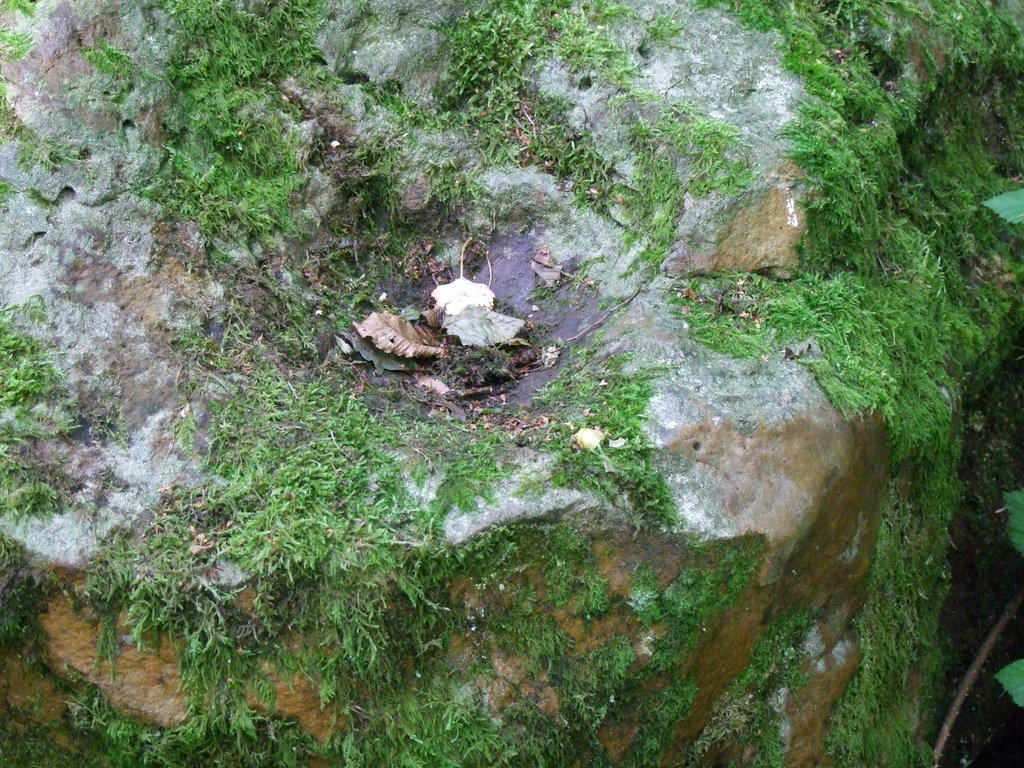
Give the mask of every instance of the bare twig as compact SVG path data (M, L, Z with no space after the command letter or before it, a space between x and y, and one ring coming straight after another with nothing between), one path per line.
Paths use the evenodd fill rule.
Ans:
M982 668L1005 627L1024 601L1024 584L1006 606L1006 607L996 623L991 629L962 681L941 729L934 748L934 768L939 768L943 754L954 724L965 701Z
M485 387L470 388L458 390L452 390L451 394L457 398L470 398L483 397L501 394L507 391L503 388L494 386L483 386Z
M462 246L460 253L460 280L463 276L464 262L464 256L468 246L472 242L473 238L469 236L465 241Z
M591 332L601 325L616 312L622 309L635 299L639 295L642 290L642 285L641 288L636 289L633 293L617 305L603 315L602 317L573 336L565 340L563 344L568 344L578 340Z

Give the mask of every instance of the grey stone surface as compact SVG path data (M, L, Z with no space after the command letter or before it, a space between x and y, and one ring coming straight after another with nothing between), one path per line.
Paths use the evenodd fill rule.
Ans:
M67 567L83 567L99 541L114 529L141 526L155 508L160 488L197 479L197 467L174 443L173 425L181 405L174 385L181 366L169 343L169 332L185 323L191 310L184 294L216 296L217 286L194 277L180 264L161 261L154 231L162 209L141 194L152 182L164 150L143 135L156 129L155 111L169 93L162 80L143 76L129 86L97 72L84 53L100 43L110 43L151 69L160 66L167 47L158 9L143 3L86 2L73 4L43 0L32 16L6 14L15 29L30 34L35 44L22 60L2 63L7 101L28 135L0 146L0 177L12 190L0 219L0 306L39 303L47 319L28 329L52 347L68 393L68 410L79 425L74 437L51 440L50 450L76 482L68 507L47 520L0 520L0 529L22 542L31 554ZM57 159L53 162L38 162L39 145Z
M433 89L445 67L444 38L438 27L442 22L464 13L465 6L451 0L440 0L436 2L417 2L413 0L342 0L331 5L318 41L328 65L334 72L343 76L354 74L378 84L389 82L398 83L406 97L424 106L434 106Z
M671 112L671 104L694 106L700 112L736 127L744 145L739 156L753 167L757 179L747 192L731 195L712 194L705 197L687 196L677 229L677 238L697 249L713 249L719 227L728 217L752 202L768 187L762 177L784 160L790 146L780 133L795 117L800 103L806 98L801 80L783 69L778 35L747 30L736 18L716 9L697 9L693 2L668 2L664 0L630 0L625 4L635 10L635 17L618 19L608 25L610 37L624 47L639 74L632 86L635 96L588 73L573 72L568 63L554 58L538 71L535 79L541 92L569 103L568 121L579 131L593 136L600 150L626 178L631 178L634 160L629 147L629 131L640 118L652 123ZM650 21L659 16L671 18L683 27L677 38L665 41L651 40ZM684 161L679 170L684 180L691 173Z
M157 501L159 488L197 479L196 465L174 442L173 426L180 408L175 383L181 364L169 344L169 333L195 319L198 304L218 301L220 286L160 257L155 227L163 212L141 194L161 160L159 111L170 93L159 75L171 49L161 9L147 3L70 5L44 0L35 18L16 18L18 29L30 32L36 45L24 60L4 65L11 106L25 125L67 149L72 159L49 167L22 163L18 141L0 147L0 175L14 189L0 225L0 304L18 304L40 296L51 320L37 331L54 344L72 396L84 410L100 410L115 422L117 439L60 446L67 464L82 481L72 507L50 521L6 526L36 553L63 562L83 563L96 540L114 527L140 525ZM401 207L408 216L427 216L438 175L458 176L474 191L437 247L439 257L457 264L465 231L493 238L497 256L543 246L595 290L585 323L601 316L598 305L638 295L623 319L609 323L600 356L630 351L635 367L660 369L650 407L649 440L678 507L678 527L710 539L755 532L784 538L802 523L738 512L736 483L756 484L756 473L714 466L677 448L680 430L722 430L741 442L808 416L831 413L808 371L794 362L732 361L690 342L684 321L674 320L660 297L668 284L638 262L644 240L628 241L620 209L607 216L579 205L570 186L535 167L489 165L477 140L461 131L403 127L357 84L364 79L379 85L399 83L407 99L433 109L435 88L447 75L442 25L468 11L457 2L344 1L331 4L319 40L328 68L353 83L323 94L293 80L280 83L281 93L302 105L306 119L292 127L302 161L330 134L389 145L406 188ZM638 77L629 89L603 84L552 58L531 73L540 92L566 101L569 124L593 137L597 147L630 181L633 159L626 140L631 125L685 104L739 128L743 155L760 178L778 165L789 147L779 134L804 96L799 82L782 71L775 37L745 30L730 16L677 3L630 0L636 18L617 20L607 30L634 61ZM624 511L586 491L550 486L538 496L515 494L524 479L551 478L551 456L519 453L506 457L513 472L476 511L452 513L444 525L449 540L457 543L498 524L567 517L601 525ZM687 199L677 233L681 243L712 244L721 220L742 207L744 195ZM111 40L153 74L126 88L85 61L81 46ZM309 166L295 209L311 232L339 201L328 172ZM683 25L679 39L655 42L650 36L650 19L667 13ZM255 243L214 243L241 265L264 255ZM425 506L441 480L438 476L415 494ZM564 339L580 330L559 319L558 331Z
M611 504L589 492L573 488L556 487L552 482L554 456L523 448L502 458L515 467L509 476L497 484L490 499L480 499L476 509L468 512L457 510L449 513L444 522L445 535L450 543L459 544L495 526L544 520L551 521L570 519L578 521L585 527L598 527L611 522L616 510Z

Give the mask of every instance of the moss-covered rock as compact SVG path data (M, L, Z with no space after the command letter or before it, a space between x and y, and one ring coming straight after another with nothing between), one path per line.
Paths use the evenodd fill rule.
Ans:
M19 741L12 765L55 765L73 753L101 765L758 765L925 766L943 667L936 641L947 526L955 504L959 393L994 370L1019 326L1020 241L979 204L1024 171L1019 14L989 5L700 3L497 0L485 4L317 1L21 3L0 3L0 303L0 531L1 738ZM418 368L378 355L372 368L352 347L351 324L375 310L419 319L436 284L461 276L491 284L501 311L528 321L518 345L472 350L445 338L443 356ZM583 426L604 436L593 451L573 439Z

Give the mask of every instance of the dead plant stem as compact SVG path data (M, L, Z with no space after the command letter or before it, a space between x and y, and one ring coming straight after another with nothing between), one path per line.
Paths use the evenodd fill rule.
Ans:
M991 629L961 683L941 729L934 748L934 768L939 768L943 754L960 711L981 670L1005 627L1024 601L1024 586L1023 584L1007 605L999 619Z

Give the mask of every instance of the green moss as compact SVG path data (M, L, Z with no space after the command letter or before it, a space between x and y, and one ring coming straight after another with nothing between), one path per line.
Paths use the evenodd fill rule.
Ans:
M314 751L312 740L292 723L270 719L250 711L236 710L232 718L218 717L212 713L192 719L183 726L167 729L144 726L119 714L95 686L87 686L72 705L73 725L80 733L95 740L96 744L92 752L98 759L97 764L114 768L184 768L197 765L215 765L230 768L256 768L260 766L300 766Z
M627 356L616 356L603 361L603 368L584 356L568 365L557 379L534 397L534 403L540 407L553 409L559 420L547 435L558 449L558 468L553 481L564 486L590 489L615 502L626 496L640 526L670 525L675 515L674 501L665 481L653 465L654 451L644 432L647 408L652 392L652 371L629 371ZM574 446L573 434L582 427L598 428L607 434L608 439L597 451L581 451ZM626 441L620 448L610 448L607 442L620 439Z
M275 85L282 78L308 71L318 56L313 37L320 22L320 6L316 0L284 4L258 3L243 9L232 4L176 0L166 5L175 29L176 48L169 67L169 81L175 93L176 113L169 123L167 146L170 152L167 177L158 195L178 216L197 222L209 237L250 236L263 237L277 230L292 231L295 225L288 201L303 182L294 125L295 108L282 99Z
M684 195L704 196L713 191L729 194L745 188L753 179L748 163L735 156L742 146L738 129L722 121L707 117L688 105L669 104L660 119L652 124L641 119L631 128L631 142L637 154L636 170L631 181L619 188L624 207L632 221L632 239L648 242L643 258L658 264L675 243L677 222L682 214ZM688 164L685 181L676 168L684 161Z
M715 347L741 356L776 355L786 345L813 337L822 346L824 360L805 360L832 401L844 411L876 410L887 418L898 458L944 440L950 425L950 406L963 372L991 367L992 341L1004 333L1017 294L1005 280L1021 268L1012 262L1015 245L1008 243L979 202L1004 185L996 169L1002 162L1023 169L1018 151L999 157L989 155L984 104L972 101L979 86L965 73L950 71L927 101L914 93L912 84L902 80L896 94L879 82L875 70L888 60L878 49L857 49L836 66L834 54L803 48L808 39L797 33L821 15L771 17L786 33L793 48L786 63L808 78L808 87L823 99L804 109L797 124L787 130L795 145L794 156L820 191L810 211L803 270L789 283L742 276L698 288L698 300L685 302L698 339ZM994 108L1009 147L1019 143L1024 124L1013 106ZM991 63L1015 73L1024 62L1019 42L1007 35L1005 59ZM1001 287L974 280L979 270L993 272ZM839 33L819 28L818 39Z
M14 32L5 30L0 30L0 60L12 61L16 61L22 58L27 54L31 47L33 42L31 36L25 33Z
M13 644L20 644L35 638L38 631L37 615L46 579L41 576L30 566L23 550L16 542L0 533L0 573L4 574L0 585L0 648Z
M781 693L793 690L806 682L806 675L800 667L805 655L802 647L805 637L814 624L813 618L806 613L797 613L777 618L767 627L753 648L748 666L714 705L710 722L690 749L686 765L699 765L702 757L716 747L728 743L751 748L756 756L753 765L765 768L783 768L786 764L785 745L781 734L782 716L778 699L772 700Z
M6 94L6 83L0 80L0 146L3 146L16 137L19 124L10 105L9 105ZM9 186L5 195L11 194Z
M664 44L673 43L677 40L684 28L684 25L676 19L669 15L662 14L654 17L651 22L649 29L649 33L653 41Z
M509 473L498 465L497 455L501 446L508 442L500 435L495 439L480 439L467 436L465 444L461 445L457 443L451 446L452 450L446 471L446 476L438 488L432 506L439 520L450 510L470 511L475 508L479 500L494 502L493 485Z
M644 624L663 622L667 629L665 636L656 643L650 667L651 671L667 669L679 663L698 644L702 630L714 617L733 605L751 581L761 560L762 546L760 542L751 540L714 548L707 552L696 567L686 568L637 615Z
M574 183L579 203L605 209L613 199L621 198L632 218L631 228L638 238L651 238L650 259L657 262L668 249L684 191L703 196L714 190L731 193L750 182L749 168L735 153L740 146L735 128L703 115L690 105L666 103L662 119L652 126L642 125L633 133L633 148L639 156L637 177L624 181L614 176L613 159L601 156L590 137L567 128L563 114L567 105L535 92L529 80L530 68L555 55L564 61L572 72L594 78L618 90L623 101L649 103L654 97L635 86L639 72L627 50L611 38L606 26L618 19L636 17L634 10L611 2L577 5L566 0L503 0L472 12L447 27L453 75L442 91L442 103L455 114L462 114L464 125L483 140L490 161L534 164ZM676 22L660 18L652 23L651 33L657 41L668 37ZM675 166L683 158L690 162L690 177L684 184Z
M568 8L559 14L555 52L576 72L593 72L605 83L627 90L640 73L624 48L612 40L605 27L609 22L619 18L635 16L635 11L624 6L606 4L602 7L587 6Z
M7 82L0 77L0 147L14 140L19 140L19 162L23 167L30 168L40 166L48 170L54 170L62 163L79 156L67 147L56 142L44 139L35 131L27 127L18 119L7 100ZM6 191L0 188L0 205L4 205L4 198L12 193L9 186ZM0 182L0 187L7 185Z
M108 75L127 77L133 73L134 66L128 54L114 46L107 43L100 43L95 47L86 50L84 55L87 61L93 64L98 72Z
M130 90L133 79L144 76L140 70L132 61L129 55L116 47L104 41L94 47L86 49L84 53L85 59L95 66L96 72L113 80L116 91L112 97L115 102L119 103Z
M35 448L40 439L65 430L66 422L59 405L63 395L59 374L52 362L49 351L42 343L23 332L17 324L39 318L35 307L7 307L0 311L0 408L7 413L0 427L0 513L16 517L45 514L55 511L63 496L59 483L62 475L58 468L38 457Z
M840 766L923 766L931 763L923 739L930 738L941 667L937 613L945 591L945 532L956 504L955 447L958 437L952 416L964 388L987 380L1014 329L1020 300L1020 240L981 207L981 201L1012 186L1007 179L1024 171L1024 123L1019 92L1024 56L1019 30L992 8L953 2L929 5L929 32L921 33L915 5L845 3L822 10L748 0L735 5L739 16L756 28L782 32L786 66L802 76L815 100L802 106L799 120L786 131L817 195L810 207L801 269L789 283L748 276L730 276L692 284L681 303L698 339L740 356L777 355L784 346L815 338L824 358L802 358L834 403L845 411L876 410L885 415L894 443L896 468L915 479L890 497L870 578L868 604L856 623L865 650L861 669L842 700L830 726L830 749ZM922 42L920 77L909 75L902 64ZM931 52L938 50L946 61L941 71Z
M829 749L841 766L859 766L868 761L881 766L927 766L933 761L930 747L919 738L921 716L937 712L945 699L943 667L944 660L935 639L940 636L939 615L948 587L948 570L942 559L948 540L947 528L959 503L960 489L955 477L956 451L953 447L929 455L929 462L915 462L913 491L906 496L889 494L868 584L870 599L855 623L863 653L860 669L836 708L829 727Z
M0 6L4 11L13 11L28 16L34 16L35 4L30 0L3 0Z
M0 741L4 746L4 751L0 756L0 765L4 768L60 768L72 764L87 768L104 768L108 765L103 755L94 751L94 745L86 739L75 739L69 746L64 730L55 725L46 725L36 722L30 713L6 713L0 720Z
M921 260L914 272L886 279L841 272L829 277L803 273L791 281L780 281L756 275L731 275L692 281L689 287L698 298L679 300L696 338L710 346L741 357L776 356L787 346L801 354L801 344L813 338L821 348L822 357L813 352L799 361L813 372L830 401L847 414L869 411L881 412L889 425L891 438L898 459L943 438L948 432L951 412L949 398L956 385L947 368L948 340L972 323L968 312L935 287L941 285L940 266L923 246L918 251ZM901 234L894 231L892 242L899 242Z

